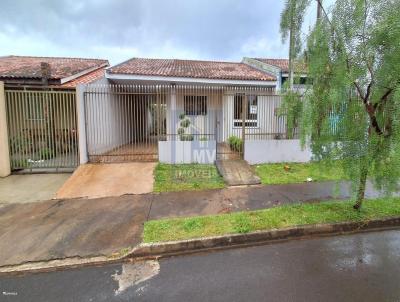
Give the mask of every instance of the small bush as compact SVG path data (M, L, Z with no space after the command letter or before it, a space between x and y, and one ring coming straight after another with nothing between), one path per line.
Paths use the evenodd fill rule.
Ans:
M181 135L185 133L185 129L183 128L178 128L177 132L179 136L180 135Z
M241 152L243 144L243 143L242 139L241 139L236 136L230 136L228 139L228 143L230 147L230 149L234 151Z
M192 141L194 140L194 136L191 134L184 134L180 135L180 140L183 141Z
M184 113L180 113L182 114L179 114L179 119L181 120L185 119L186 115Z
M180 126L184 128L188 128L189 127L191 122L190 121L189 119L185 119L180 122Z
M44 148L39 151L39 155L40 159L45 160L46 160L50 159L54 157L54 153L52 149L48 148Z

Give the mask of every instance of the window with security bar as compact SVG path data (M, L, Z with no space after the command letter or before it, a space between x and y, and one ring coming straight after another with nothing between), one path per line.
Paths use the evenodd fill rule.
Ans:
M234 127L242 127L243 119L243 113L244 107L243 109L244 100L247 102L246 107L247 107L247 111L245 123L245 127L258 127L258 103L257 96L253 95L236 94L234 97Z
M185 95L187 96L184 96L184 107L185 115L190 116L196 116L207 115L207 96L206 96Z

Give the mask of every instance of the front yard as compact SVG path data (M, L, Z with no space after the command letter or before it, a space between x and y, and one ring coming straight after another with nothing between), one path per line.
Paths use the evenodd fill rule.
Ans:
M318 181L339 180L346 179L339 164L326 165L322 162L311 162L309 163L288 163L266 164L262 164L254 166L256 174L260 177L262 184L279 184L300 183L308 181Z
M198 190L217 189L225 187L225 183L214 165L192 164L182 164L172 165L159 163L156 167L154 173L155 178L154 189L155 192L168 192L175 191Z
M326 202L307 204L286 205L257 211L241 212L219 215L157 220L146 222L144 226L144 242L148 243L181 240L238 233L246 233L261 230L279 229L294 226L324 223L353 222L360 222L389 217L400 216L400 198L380 198L382 199L366 200L361 210L356 212L352 207L355 201L344 201Z
M194 164L163 164L159 163L156 167L154 173L155 180L154 187L154 192L168 192L179 191L198 190L217 189L226 187L223 179L218 172L214 165ZM254 166L255 173L260 177L262 184L266 185L277 184L281 184L300 183L310 181L316 182L320 181L337 180L341 180L346 179L339 164L327 165L321 162L311 162L309 163L290 163L262 164Z

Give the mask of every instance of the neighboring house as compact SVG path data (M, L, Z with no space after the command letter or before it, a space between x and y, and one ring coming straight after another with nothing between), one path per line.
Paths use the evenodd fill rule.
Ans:
M75 58L16 56L5 56L0 58L0 82L4 81L9 143L9 150L12 170L27 170L50 168L55 169L74 168L79 164L76 97L75 89L78 84L86 84L104 77L105 68L109 66L108 60Z
M84 84L89 83L104 76L104 69L109 66L108 60L96 59L72 58L52 57L13 56L4 56L0 58L0 81L4 82L6 86L44 86L56 88L66 88L73 89L80 83Z
M277 90L282 90L283 86L289 77L289 59L281 59L259 58L251 58L245 57L242 62L260 70L273 74L277 79ZM295 63L296 77L299 79L296 79L297 83L294 86L295 89L304 89L306 84L307 78L307 73L304 64L299 63Z
M106 70L105 78L92 85L87 85L82 93L84 97L85 119L79 125L85 125L86 141L81 146L81 160L85 161L104 162L142 160L158 160L169 163L194 162L211 163L218 159L243 157L252 163L274 161L306 161L309 154L298 156L296 152L301 152L298 141L288 147L276 143L272 148L257 144L263 142L269 144L276 140L283 141L286 136L285 118L279 115L280 97L275 91L281 88L282 77L286 76L282 68L275 67L268 70L265 63L260 62L260 66L255 66L246 60L242 62L227 62L163 59L153 59L133 58ZM269 150L264 155L261 150Z

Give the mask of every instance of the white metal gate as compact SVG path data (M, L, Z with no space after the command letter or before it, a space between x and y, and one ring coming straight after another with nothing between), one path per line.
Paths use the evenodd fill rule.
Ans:
M166 88L149 86L115 85L88 85L84 93L86 128L86 139L89 162L117 162L140 161L158 161L158 141L165 139L166 133Z

